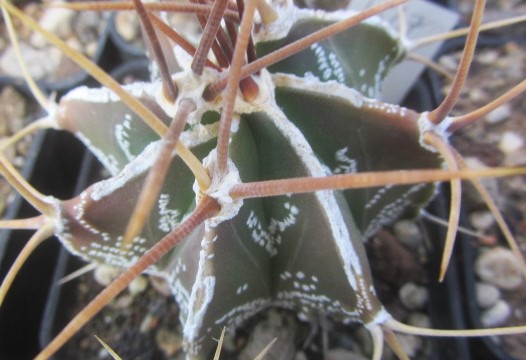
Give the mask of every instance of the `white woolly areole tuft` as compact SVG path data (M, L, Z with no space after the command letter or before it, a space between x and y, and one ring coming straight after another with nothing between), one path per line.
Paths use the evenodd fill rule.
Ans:
M191 296L189 302L190 306L188 318L184 325L183 333L185 338L190 342L197 340L199 335L199 331L203 323L203 319L209 304L211 303L213 298L216 280L216 278L212 276L205 276L202 280L199 273L197 282L193 287ZM203 268L204 264L201 264L204 252L201 250L200 259L199 272ZM198 292L203 297L198 301ZM196 307L195 310L192 306Z
M50 96L49 98L48 107L45 109L48 115L44 118L47 124L52 128L56 130L60 130L61 129L58 121L60 113L60 109L59 104L55 102L54 96Z
M203 323L203 320L209 305L212 303L216 282L216 277L211 275L211 267L214 267L210 262L210 255L214 253L212 244L215 239L207 239L206 233L201 242L201 249L199 253L199 260L195 283L193 284L191 294L189 300L188 315L184 326L183 333L186 341L191 343L196 341ZM208 226L208 222L205 226Z
M264 42L279 39L287 36L293 26L302 21L311 20L315 20L331 22L337 22L358 14L360 12L349 9L345 9L329 12L322 10L299 8L294 5L292 1L287 1L283 4L277 1L272 4L279 16L278 20L264 26L254 35L255 42ZM398 32L388 21L384 20L381 16L375 15L364 20L363 23L383 28L394 40L398 41L399 37Z
M223 222L236 216L243 204L243 200L234 200L230 195L231 189L236 185L241 183L239 172L232 161L228 159L227 171L222 177L218 174L211 174L212 182L209 188L205 193L208 196L216 200L219 204L221 208L220 212L215 216L207 221L207 225L212 228L214 228ZM215 148L203 161L204 165L209 171L214 172L216 168L215 164L217 157L217 155ZM196 182L194 185L194 191L198 192L199 190Z
M64 221L61 215L62 215L61 208L61 201L54 197L48 195L43 198L44 202L53 206L54 210L54 216L51 217L51 220L53 220L54 226L54 230L55 234L61 233L63 232L65 227L64 225Z
M377 313L372 320L368 323L364 324L365 327L369 329L375 326L385 324L388 320L392 319L392 316L382 307Z
M308 92L318 92L324 95L335 97L339 97L343 100L348 102L357 108L361 108L368 99L359 92L335 81L334 80L324 81L323 82L316 77L299 77L293 74L276 73L271 75L272 81L276 87L287 87L302 90Z
M65 100L79 100L94 103L102 103L117 102L121 101L118 95L113 92L112 90L105 87L99 88L89 88L85 86L81 86L67 93L63 98ZM123 86L124 90L134 97L138 98L150 94L155 93L156 89L162 85L158 82L151 83L138 82Z
M155 92L157 102L169 117L173 118L178 108L181 97L190 98L195 104L197 110L190 114L187 122L191 124L196 124L200 122L201 117L206 111L213 110L217 111L217 104L213 102L208 102L203 99L202 95L206 87L218 79L219 73L213 69L205 67L201 76L196 75L189 69L174 74L172 78L177 87L179 95L175 103L167 99L163 93L162 86L160 83Z
M452 117L446 117L438 124L433 123L428 116L430 112L423 112L418 119L418 125L420 132L420 137L419 141L420 145L429 151L433 153L437 153L436 149L428 144L424 141L423 137L426 132L430 131L438 135L443 139L447 141L447 140L451 134L448 130L451 125L452 121Z

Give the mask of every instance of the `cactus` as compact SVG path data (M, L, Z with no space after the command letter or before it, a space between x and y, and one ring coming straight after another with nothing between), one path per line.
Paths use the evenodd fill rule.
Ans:
M361 322L371 331L375 344L374 358L381 356L383 333L399 356L404 356L391 332L439 336L477 336L525 332L525 327L464 331L418 329L399 323L385 310L375 294L363 243L383 226L402 216L416 216L435 194L434 181L450 181L453 189L452 209L440 277L444 277L457 226L461 179L470 179L484 196L478 177L523 174L525 169L468 170L447 137L526 89L525 81L481 110L454 118L449 114L462 87L472 57L484 4L478 0L460 68L450 94L437 109L422 113L377 100L384 76L410 49L402 36L376 16L381 12L402 5L405 0L390 0L357 13L347 10L346 1L314 2L320 9L310 9L285 1L246 0L233 4L225 0L190 4L129 2L67 5L72 8L137 9L155 67L152 82L121 86L94 65L70 49L6 1L1 1L5 17L9 21L6 11L46 37L103 84L103 88L76 88L54 103L39 96L48 116L30 128L51 127L71 132L81 139L109 171L112 177L92 185L75 198L63 201L39 193L24 181L1 154L0 172L42 215L34 219L4 222L2 226L38 229L0 290L2 300L17 270L35 246L54 233L69 251L88 261L122 267L125 271L84 309L37 358L48 358L136 276L144 272L165 277L180 308L186 352L191 359L207 357L223 327L235 328L266 307L277 306L294 310L300 319L309 320L322 313L340 322ZM205 30L196 48L157 15L163 11L194 12ZM320 10L336 5L337 11ZM519 253L514 241L509 244ZM207 55L212 48L214 60Z

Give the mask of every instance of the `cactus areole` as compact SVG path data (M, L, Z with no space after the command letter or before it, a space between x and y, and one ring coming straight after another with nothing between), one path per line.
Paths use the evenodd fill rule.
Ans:
M239 91L234 107L226 175L219 177L213 175L220 115L223 110L222 94L209 102L202 96L208 86L221 78L223 72L207 66L201 75L194 74L190 67L191 57L175 46L173 53L180 69L171 76L179 92L175 103L166 100L160 79L123 87L168 126L182 99L187 99L195 105L179 140L199 158L210 172L212 184L205 194L220 203L220 213L201 224L175 247L147 270L166 279L179 306L186 350L191 357L201 358L210 352L223 326L234 328L267 306L278 306L295 310L301 319L308 320L323 314L341 322L358 322L372 327L390 318L375 294L363 242L382 226L402 216L416 215L435 193L432 185L389 186L359 190L328 191L236 200L229 195L233 186L241 183L301 177L320 177L357 172L442 167L442 161L435 152L421 144L422 131L433 131L446 138L447 132L429 124L426 118L409 109L376 101L383 78L404 53L404 45L387 24L373 17L329 39L314 44L306 49L251 76L258 89L257 96L246 100ZM175 151L159 197L146 225L130 246L122 248L123 235L148 172L153 165L161 143L160 137L107 88L90 89L84 87L75 89L61 99L56 116L59 127L73 133L84 142L113 176L91 186L74 199L57 202L56 234L69 250L88 261L123 267L128 267L192 213L201 195L193 175ZM353 15L348 9L329 12L297 8L289 2L276 3L278 19L268 24L256 21L253 36L258 58L311 33Z

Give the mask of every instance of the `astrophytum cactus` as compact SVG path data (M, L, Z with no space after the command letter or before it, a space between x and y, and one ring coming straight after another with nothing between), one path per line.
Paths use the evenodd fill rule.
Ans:
M448 116L463 84L474 48L484 3L478 0L464 55L453 90L440 107L425 114L377 100L384 76L410 49L410 42L377 15L406 1L390 0L357 13L346 9L346 2L334 2L338 11L300 8L290 2L254 0L183 3L169 2L143 4L139 1L128 2L69 4L72 8L137 9L155 67L153 81L122 86L48 33L44 36L80 64L105 86L101 88L75 88L56 103L41 99L49 115L32 127L53 127L75 133L109 170L111 177L88 188L75 198L64 202L38 193L25 182L2 156L0 171L44 215L32 220L4 222L3 226L39 228L28 248L54 233L71 252L91 262L121 267L126 270L78 315L38 357L46 359L142 271L165 277L181 310L185 349L189 357L201 358L210 353L223 327L234 328L258 312L272 305L295 310L300 318L308 321L321 313L341 322L360 322L370 329L375 341L375 359L380 356L384 331L390 344L403 357L391 331L444 336L502 334L524 332L524 327L456 332L412 328L393 320L376 297L363 243L384 225L403 216L414 216L435 194L433 182L451 180L457 206L461 178L472 179L479 186L477 177L523 173L522 169L468 170L448 142L449 135L524 90L525 81L481 111L457 117ZM166 21L166 12L195 12L204 34L196 47ZM43 33L37 24L4 0L3 8L34 30ZM453 210L441 276L445 273L458 214ZM13 278L8 276L1 297ZM328 2L320 1L316 5L325 9Z

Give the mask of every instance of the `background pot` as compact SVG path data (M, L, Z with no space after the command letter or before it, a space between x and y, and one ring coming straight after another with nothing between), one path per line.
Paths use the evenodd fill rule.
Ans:
M48 292L52 285L53 265L56 261L61 245L56 239L52 238L47 240L38 247L23 267L14 282L0 310L0 359L23 359L33 357L39 350L38 336L39 328ZM36 135L26 161L23 173L33 186L45 194L51 194L59 198L69 198L72 194L73 184L79 169L79 159L84 149L78 141L69 135L53 131ZM3 231L0 240L0 278L4 277L10 266L28 239L30 233L26 231ZM37 215L36 211L18 196L7 211L6 218L24 218Z

